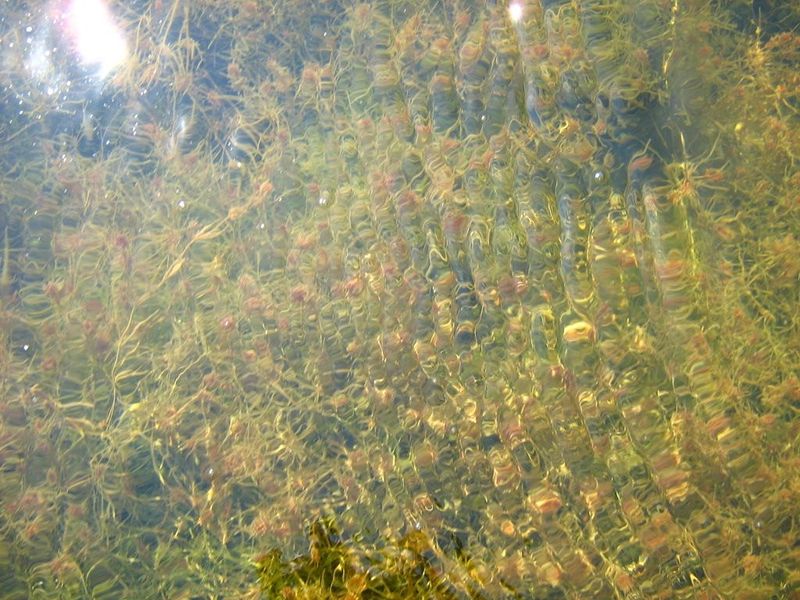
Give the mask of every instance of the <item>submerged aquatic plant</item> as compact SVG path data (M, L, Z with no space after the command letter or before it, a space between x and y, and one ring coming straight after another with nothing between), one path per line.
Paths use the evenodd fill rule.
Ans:
M281 598L474 597L771 596L797 588L796 538L798 365L797 38L798 9L768 7L751 16L751 3L528 0L503 4L381 2L326 6L155 2L125 16L135 42L132 56L97 98L47 97L10 48L3 63L3 100L17 112L2 115L9 143L0 150L0 260L0 583L11 594L108 597L264 596ZM28 17L16 6L2 23L3 37L21 46Z

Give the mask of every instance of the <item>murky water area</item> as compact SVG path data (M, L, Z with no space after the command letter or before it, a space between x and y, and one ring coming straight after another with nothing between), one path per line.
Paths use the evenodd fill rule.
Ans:
M800 4L765 0L578 0L314 2L251 0L54 0L47 2L4 1L0 12L0 598L130 599L329 598L800 599L800 445Z

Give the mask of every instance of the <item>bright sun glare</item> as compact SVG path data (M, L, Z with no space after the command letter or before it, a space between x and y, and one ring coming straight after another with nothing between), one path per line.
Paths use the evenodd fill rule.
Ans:
M128 50L124 36L114 19L107 5L101 0L71 0L65 13L65 17L67 32L85 66L97 68L97 74L101 79L105 77L125 60Z

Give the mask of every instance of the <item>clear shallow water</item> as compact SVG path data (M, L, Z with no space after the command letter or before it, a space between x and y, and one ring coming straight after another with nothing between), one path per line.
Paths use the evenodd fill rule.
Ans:
M373 597L379 593L401 597L789 597L796 592L798 345L797 61L800 54L796 11L767 4L647 1L499 5L382 3L373 5L232 4L162 3L110 6L111 22L88 29L120 33L95 56L80 41L85 14L73 6L8 6L3 17L2 227L2 399L0 403L0 584L9 597L291 597Z

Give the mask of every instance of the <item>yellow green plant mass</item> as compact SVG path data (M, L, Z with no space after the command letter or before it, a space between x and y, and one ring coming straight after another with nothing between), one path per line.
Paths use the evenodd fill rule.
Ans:
M129 42L127 59L102 81L70 65L68 47L53 52L47 71L34 61L36 47L61 47L46 6L8 2L0 22L0 234L0 594L5 598L795 598L800 591L798 546L800 359L800 10L792 2L685 0L522 0L511 2L348 2L142 0L110 4Z

